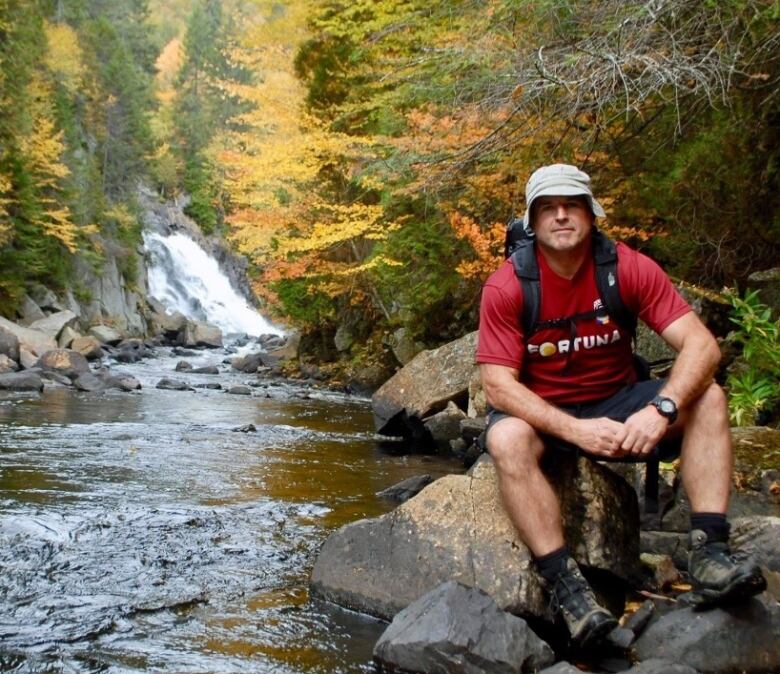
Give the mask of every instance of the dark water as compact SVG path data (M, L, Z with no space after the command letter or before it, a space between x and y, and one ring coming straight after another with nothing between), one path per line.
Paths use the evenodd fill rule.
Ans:
M8 395L0 400L0 672L371 672L371 649L385 625L307 597L308 576L320 545L333 529L358 518L379 515L393 506L375 497L376 492L409 476L425 472L437 476L459 468L438 458L398 456L373 434L370 405L364 400L265 382L248 397L201 389L194 392L160 391L152 387L162 376L171 376L176 359L167 357L112 369L134 373L145 385L140 393L81 394L67 389L48 389L41 395ZM257 383L252 376L226 372L218 376L174 374L190 382ZM190 359L196 365L220 362L221 353ZM252 422L257 433L241 433L230 430Z

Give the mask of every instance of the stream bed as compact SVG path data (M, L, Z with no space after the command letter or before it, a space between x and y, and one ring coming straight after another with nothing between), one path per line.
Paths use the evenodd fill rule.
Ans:
M308 597L308 577L319 547L332 530L359 518L378 516L396 505L375 497L376 492L412 475L427 473L435 477L460 470L460 465L439 457L406 456L374 434L369 400L239 374L221 363L219 376L172 372L179 358L160 348L160 357L132 365L112 365L112 371L132 374L144 384L140 393L82 393L66 388L47 388L41 395L7 394L0 398L0 672L372 672L371 651L385 624ZM182 378L192 385L218 381L225 387L240 383L252 384L252 397L205 389L181 392L153 388L163 376ZM225 352L213 350L188 359L194 366L220 364ZM256 433L233 430L253 423Z

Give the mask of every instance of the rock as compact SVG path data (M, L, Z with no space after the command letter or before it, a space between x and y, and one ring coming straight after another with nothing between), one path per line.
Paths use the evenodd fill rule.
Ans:
M175 355L182 357L194 357L202 355L196 351L179 347L178 346L173 348L172 353Z
M400 502L404 502L416 495L432 482L433 478L428 474L410 477L384 490L377 492L377 496Z
M245 425L236 427L231 429L232 432L253 433L258 431L255 425L250 423Z
M35 367L38 361L38 356L24 347L20 347L20 354L19 363L23 369L30 369Z
M85 357L78 352L70 349L54 349L43 354L38 361L38 367L44 370L51 370L59 372L72 379L74 379L84 373L89 372L89 365Z
M47 351L57 348L55 340L42 332L20 326L4 318L0 317L0 328L4 328L16 336L18 340L20 352L19 357L21 359L21 349L24 348L29 352L36 356L40 356ZM13 358L12 354L6 353L9 357Z
M222 384L215 382L208 382L210 383L205 383L195 384L195 388L205 389L220 390L222 389Z
M772 308L776 318L780 313L780 267L775 267L770 269L754 272L748 277L748 288L759 290L759 298L761 302Z
M161 335L171 341L176 341L183 333L187 323L187 318L182 314L178 312L169 313L165 308L160 305L162 311L154 311L150 318L151 327L153 334Z
M101 342L95 337L91 335L78 337L71 343L71 349L79 353L89 360L93 360L101 358L103 354Z
M651 579L653 589L657 591L664 591L681 580L681 576L671 556L662 554L641 553L640 557L640 561L642 565L647 571Z
M551 647L539 638L522 619L500 610L493 599L480 590L449 581L428 593L397 614L374 648L374 657L387 667L412 672L467 672L471 674L500 672L507 673L533 672L555 661Z
M35 304L43 310L56 311L60 311L65 308L54 293L54 292L42 285L35 285L30 290L30 295Z
M689 608L674 610L654 620L635 643L633 649L636 658L641 661L659 658L714 674L732 672L763 673L777 670L780 666L780 606L775 602L766 603L754 598L744 603L724 609L720 608L697 612Z
M200 346L211 348L220 348L223 346L222 331L216 326L202 322L188 320L184 332L184 345L189 347Z
M486 398L482 387L480 371L478 367L474 369L470 379L468 390L469 399L467 415L470 418L484 419L487 414L488 407Z
M637 664L629 670L625 670L624 674L698 674L698 670L686 665L670 661L654 658Z
M655 613L655 606L652 601L647 600L632 614L628 618L624 623L624 627L632 631L635 636L641 635Z
M404 366L411 362L415 356L425 349L425 345L414 340L412 336L407 328L401 327L394 331L387 342L391 349L393 354L400 364Z
M219 369L214 365L207 365L209 366L204 366L196 368L191 369L191 373L196 374L219 375Z
M77 318L76 314L69 310L64 310L50 315L50 316L37 320L29 325L30 329L38 330L56 340L65 326L72 327L76 324Z
M20 358L20 342L18 336L6 328L0 327L0 354L7 356L10 359L18 363Z
M678 569L687 570L688 538L687 534L672 532L648 531L640 531L640 549L641 553L647 553L657 555L665 555L671 558Z
M284 337L274 334L265 334L258 337L257 341L260 346L267 351L271 349L282 347L286 341Z
M184 360L180 360L176 365L174 369L177 372L188 372L192 371L193 367L190 363Z
M29 295L25 294L22 299L19 309L20 320L19 321L20 325L27 326L37 320L43 319L46 315Z
M334 344L337 350L342 353L348 351L354 342L354 336L351 330L348 326L340 325L336 331L334 338Z
M57 340L57 344L59 348L71 348L72 342L77 338L81 337L80 333L67 324L61 331Z
M189 391L193 390L187 383L180 380L171 379L167 378L163 378L157 383L156 388L159 389L181 391Z
M86 372L78 376L73 383L78 390L88 392L96 392L105 390L106 386L105 382L97 376L90 372Z
M103 344L116 345L121 341L123 337L119 332L110 326L100 324L98 325L94 325L88 329L89 335L93 336Z
M563 661L551 667L539 671L539 674L582 674L583 671L567 662Z
M283 345L275 348L268 348L266 355L275 365L282 361L293 360L297 359L299 354L299 349L301 338L300 334L296 331L292 331L287 336ZM272 364L264 363L270 366Z
M609 633L606 640L608 644L618 649L623 650L627 649L635 639L636 636L633 631L623 627L618 626Z
M263 353L260 352L256 353L248 354L242 357L236 357L231 360L231 366L236 370L247 373L255 373L259 367L263 364Z
M488 455L472 469L472 475L448 475L435 481L416 496L381 518L361 520L339 529L326 540L312 571L312 593L346 607L387 619L441 583L452 579L488 592L504 610L526 616L551 617L549 603L534 568L532 558L504 511L500 498L495 470ZM587 459L560 462L550 476L560 497L568 547L579 563L608 572L593 580L598 588L617 591L620 585L614 578L629 579L638 572L638 513L635 494L622 479ZM620 596L611 597L622 614L622 589Z
M66 387L72 386L74 382L70 377L53 370L41 372L42 377L47 381L45 382L53 383L59 386Z
M121 374L119 375L108 375L103 378L104 382L107 388L116 388L128 392L142 389L141 383L133 376L125 374Z
M40 374L37 372L29 371L1 374L0 377L0 390L19 391L41 391L43 388L43 382Z
M6 355L0 353L0 374L19 371L19 366L17 362L13 360Z
M445 452L449 449L449 442L454 439L459 438L461 434L461 421L466 419L466 415L454 402L450 401L445 409L427 418L423 419L423 424L435 443L439 450Z
M248 386L240 385L234 385L227 390L227 393L237 395L251 395L251 390Z
M415 438L422 430L420 420L445 408L448 402L465 402L472 373L477 334L473 332L458 340L431 351L423 351L385 383L371 398L376 430L382 434Z
M780 572L780 518L776 517L755 517L736 518L731 523L730 544L733 550L754 557L760 565L774 572Z

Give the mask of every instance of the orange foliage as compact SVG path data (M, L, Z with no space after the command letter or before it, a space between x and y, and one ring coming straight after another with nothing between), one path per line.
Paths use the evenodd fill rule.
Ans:
M477 259L470 261L463 261L458 265L457 270L460 275L467 279L476 278L483 280L498 267L503 260L503 248L506 230L505 225L499 222L491 224L485 232L472 218L453 211L449 216L450 225L458 238L467 241L473 249Z

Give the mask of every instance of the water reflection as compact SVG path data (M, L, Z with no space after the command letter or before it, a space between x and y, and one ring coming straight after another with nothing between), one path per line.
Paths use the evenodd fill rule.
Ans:
M0 403L0 658L2 671L139 672L354 672L370 670L371 649L383 626L375 621L308 599L306 582L318 548L331 530L349 521L380 514L393 506L375 497L375 492L422 471L436 476L459 468L437 458L393 456L382 449L374 436L368 402L271 384L256 387L251 399L218 391L172 392L152 388L161 374L169 375L175 361L155 361L132 371L146 386L140 394L84 394L56 388L35 396L6 397ZM224 386L246 380L240 374L219 375ZM257 433L233 433L233 427L254 423Z

